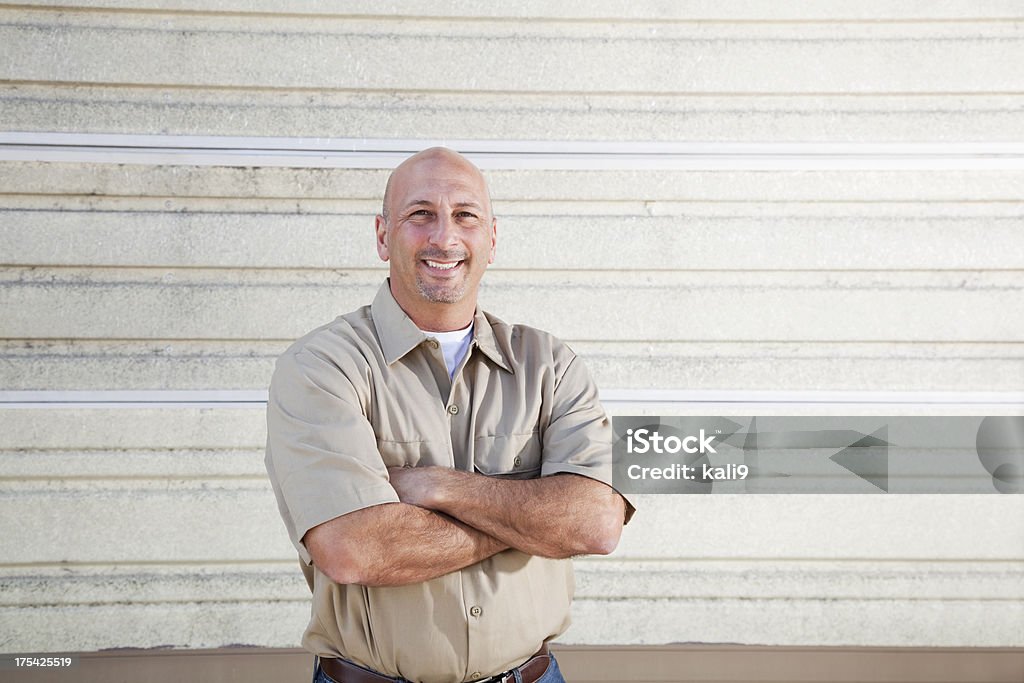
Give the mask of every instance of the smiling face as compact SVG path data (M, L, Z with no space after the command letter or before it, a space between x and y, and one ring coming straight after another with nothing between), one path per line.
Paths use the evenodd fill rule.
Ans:
M377 251L382 260L389 262L391 290L397 302L421 329L435 331L458 329L471 323L476 304L479 283L486 268L494 259L496 239L496 222L492 215L486 184L478 169L459 154L444 148L432 148L407 159L392 173L385 196L384 213L376 218Z

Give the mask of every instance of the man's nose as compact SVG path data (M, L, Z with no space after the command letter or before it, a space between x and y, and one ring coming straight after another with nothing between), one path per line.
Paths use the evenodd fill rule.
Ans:
M430 235L430 241L433 245L444 248L451 246L457 243L457 226L452 216L447 213L439 212L436 220Z

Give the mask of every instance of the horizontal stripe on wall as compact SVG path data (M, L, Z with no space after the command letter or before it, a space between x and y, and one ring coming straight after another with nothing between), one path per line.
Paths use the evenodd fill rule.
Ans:
M857 391L964 392L1018 391L1024 383L1024 343L882 343L644 342L568 341L573 349L580 354L599 386L606 389L669 390L684 382L689 391L735 389L737 395L750 391ZM0 340L0 386L8 390L146 390L156 388L184 390L266 389L276 360L291 340L264 341L168 340L78 340Z
M969 494L864 495L856 494L805 494L797 495L637 495L637 522L625 530L615 556L626 560L761 559L917 561L936 560L1021 562L1024 558L1024 541L1020 532L1024 500L1021 495ZM63 477L43 480L7 480L0 501L2 516L19 521L0 541L4 564L186 563L190 564L296 560L296 553L289 542L268 480L224 478L78 479Z
M431 146L444 145L463 152L483 169L618 170L840 170L1024 170L1024 143L859 143L649 143L447 140L297 139L0 132L0 161L204 166L391 169L411 153Z
M422 140L488 139L566 141L705 141L860 143L961 141L1013 143L1024 139L1023 95L1011 93L861 94L683 94L535 93L515 95L469 91L423 93L374 90L346 91L230 90L196 87L181 88L57 83L44 85L0 83L0 119L9 131L126 134L161 132L172 135L398 139L414 134Z
M840 211L824 205L817 213L783 206L752 206L745 212L694 207L682 215L499 215L498 254L491 270L627 271L710 270L726 271L787 270L1024 270L1024 205L983 205L918 209L918 216L876 207L870 212L851 207ZM379 207L361 214L324 213L310 214L229 211L16 210L0 208L0 261L3 265L186 268L376 269L387 272L373 248L373 215ZM585 258L565 244L586 248Z
M651 561L593 557L574 559L577 582L576 599L599 601L612 598L731 599L746 597L768 600L785 598L871 600L916 598L938 600L1024 600L1024 569L1016 562L887 561L877 564L865 561L805 561L737 560ZM278 601L309 602L310 592L293 560L223 566L215 564L186 565L162 564L150 565L84 564L60 567L0 567L0 585L4 586L0 607L30 606L45 603L53 605L115 604L130 600L150 604L246 602L269 596ZM963 581L968 572L974 580L968 584ZM52 590L58 583L64 590Z
M570 202L641 202L643 212L658 212L658 202L919 202L1020 202L1024 192L1024 171L790 171L700 171L654 170L580 171L528 169L488 171L487 176L495 201ZM159 197L166 202L181 198L247 199L268 202L284 198L303 201L347 199L381 201L388 174L387 170L292 168L251 168L52 163L0 161L0 184L8 195L58 196L60 201L67 201L67 195L87 195L95 202L107 197Z
M580 274L536 272L527 277L501 272L490 273L480 294L484 309L500 311L500 317L548 330L562 339L634 341L783 341L996 342L1017 340L1024 325L1020 277L1014 272L945 271L884 273L709 273L591 272ZM311 329L371 301L383 278L375 272L183 270L179 271L0 268L0 306L12 313L0 325L0 335L9 339L115 338L120 339L295 339Z
M586 22L533 22L523 25L507 22L440 23L433 20L382 21L379 17L304 18L249 15L242 24L236 16L138 13L60 13L50 10L0 7L0 40L10 58L0 62L0 79L9 81L244 88L425 90L433 91L673 93L677 92L784 93L852 93L1021 92L1020 71L1004 68L1024 56L1024 40L1014 22L924 22L792 25L768 23L662 24ZM246 69L237 68L237 56L246 56ZM393 57L415 53L415 61Z
M183 458L208 451L239 451L223 464L223 474L245 478L254 473L244 465L248 454L265 448L265 409L261 403L233 404L188 404L166 405L68 403L32 408L0 405L4 426L3 448L7 453L61 451L95 453L97 460L72 460L67 465L82 468L75 476L89 476L89 472L103 473L104 454L116 451L134 452L173 451ZM967 404L950 403L912 404L896 402L885 404L845 403L783 404L769 401L737 404L682 404L669 402L643 404L631 403L615 404L609 401L612 415L660 414L667 415L793 415L798 407L803 415L950 415L1021 414L1020 403L1012 405L1002 402ZM7 461L3 466L11 477L40 475L28 455ZM172 464L145 460L138 463L142 473ZM185 459L180 467L200 466ZM125 429L125 420L130 420L131 429Z
M828 632L831 639L870 642L872 632L890 632L873 621L910 620L916 628L902 631L901 644L959 640L995 645L1015 642L1021 580L1019 564L994 562L846 562L766 561L638 562L603 560L576 560L577 589L573 628L559 641L585 643L658 642L659 632L644 626L644 622L678 620L664 635L673 638L696 627L695 612L713 610L716 632L749 632L739 621L752 618L742 606L756 607L754 638L767 642L808 640L811 633ZM4 586L0 617L44 623L63 615L67 621L51 630L18 629L15 651L30 652L40 648L32 633L54 633L51 649L99 649L116 642L122 647L191 646L249 643L282 646L298 639L308 619L309 592L294 561L220 565L133 565L0 568L0 586ZM808 619L797 625L783 615L791 600L808 607ZM615 637L599 611L624 607ZM252 626L259 604L275 626ZM987 607L985 624L975 623L975 611ZM861 634L842 634L859 624ZM852 612L859 608L862 616L850 623ZM158 631L147 623L155 620L164 626ZM224 616L234 613L242 617L228 622ZM125 629L125 623L135 623L139 628Z
M525 0L506 6L472 0L451 0L442 8L430 0L391 0L385 4L372 0L351 0L342 7L326 5L319 0L223 0L214 8L198 0L25 0L16 6L100 11L111 10L146 12L158 11L167 12L310 15L314 17L436 17L441 19L500 18L599 21L640 19L656 22L687 21L824 21L831 23L854 21L909 21L979 20L1008 21L1022 18L1019 5L1011 0L990 0L981 4L967 0L948 0L939 4L930 3L895 7L885 0L864 0L852 6L843 0L821 0L812 4L779 5L772 0L745 0L741 2L726 2L706 0L689 1L677 7L653 0L570 0L554 5L543 0Z

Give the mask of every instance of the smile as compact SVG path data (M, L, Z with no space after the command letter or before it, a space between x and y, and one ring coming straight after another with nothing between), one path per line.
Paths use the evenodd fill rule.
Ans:
M424 262L429 268L446 271L454 269L462 263L462 260L448 263L430 260L424 260Z

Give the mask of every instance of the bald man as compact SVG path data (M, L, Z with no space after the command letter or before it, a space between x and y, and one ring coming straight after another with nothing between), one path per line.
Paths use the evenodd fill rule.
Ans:
M484 176L466 158L446 148L431 148L408 158L391 173L375 228L377 253L390 269L373 302L300 338L278 360L270 388L266 464L281 512L313 595L312 616L302 642L317 658L314 682L410 681L436 683L479 681L553 682L564 680L546 644L567 629L573 589L571 556L611 553L632 508L611 485L611 429L587 369L567 346L547 333L522 325L510 325L478 308L480 280L496 254L497 228Z

